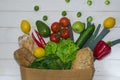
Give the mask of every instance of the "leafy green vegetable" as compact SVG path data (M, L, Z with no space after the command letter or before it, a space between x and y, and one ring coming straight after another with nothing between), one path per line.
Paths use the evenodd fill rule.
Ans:
M73 61L75 59L77 48L78 50L78 45L77 47L71 39L67 39L67 40L64 39L62 40L58 43L58 45L57 49L56 54L61 60L64 64L68 63L69 61Z
M76 52L79 47L74 44L73 39L72 41L69 37L68 39L63 39L59 41L61 42L57 43L50 41L46 44L45 48L46 56L39 59L35 59L31 65L28 67L31 68L46 69L70 69L72 64L72 62L75 58L76 54Z

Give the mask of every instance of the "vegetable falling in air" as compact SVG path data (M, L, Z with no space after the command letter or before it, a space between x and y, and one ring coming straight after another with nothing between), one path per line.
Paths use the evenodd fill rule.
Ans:
M109 0L105 0L104 4L105 3L107 5L111 4L110 3L110 1Z
M34 10L37 11L39 11L39 6L37 4L35 7L34 5Z
M66 11L62 11L61 15L64 16L68 15L67 14L67 12Z
M48 16L46 15L44 15L42 19L44 20L42 21L47 21L48 20Z
M113 28L114 27L116 23L116 19L113 17L110 17L106 18L103 22L104 29L105 28Z
M78 17L78 18L82 16L82 13L81 12L77 12L76 16Z
M24 33L29 35L31 28L31 27L30 23L26 20L22 20L20 26L23 33L24 31Z
M87 18L87 22L91 22L90 23L93 21L93 17L92 16L88 16Z
M92 5L92 1L91 0L87 0L87 5L90 6Z
M65 0L66 3L69 3L71 1L69 0Z

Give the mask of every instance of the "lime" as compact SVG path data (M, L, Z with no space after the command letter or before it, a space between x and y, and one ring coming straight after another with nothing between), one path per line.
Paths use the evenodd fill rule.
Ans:
M31 29L30 23L26 20L22 20L21 23L20 27L21 27L22 32L26 33L24 34L29 34L29 33Z
M77 21L73 23L72 28L74 32L79 33L83 32L83 31L85 27L83 23L79 21Z
M44 49L40 47L36 47L33 52L33 53L36 58L40 58L44 56L45 56L45 50Z

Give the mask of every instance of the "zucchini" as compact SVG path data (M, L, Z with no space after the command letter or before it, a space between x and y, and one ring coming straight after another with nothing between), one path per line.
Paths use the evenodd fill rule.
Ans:
M95 29L95 25L93 24L88 27L87 28L78 38L75 43L79 48L82 48L83 46L86 42L91 36L93 33Z
M94 40L98 34L101 26L101 24L99 24L93 34L87 41L84 45L83 47L88 47L88 46L91 48L93 44L94 42ZM90 47L90 46L91 46L91 47Z

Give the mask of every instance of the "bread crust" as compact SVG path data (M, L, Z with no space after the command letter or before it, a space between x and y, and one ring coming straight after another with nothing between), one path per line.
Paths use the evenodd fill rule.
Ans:
M94 68L94 64L93 61L94 63L93 53L89 47L85 47L87 48L83 48L77 51L76 58L73 62L71 69L83 69Z
M33 61L35 58L33 54L31 53L32 52L25 48L20 48L18 49L14 52L14 57L18 64L22 66L26 66L26 67L30 65Z

